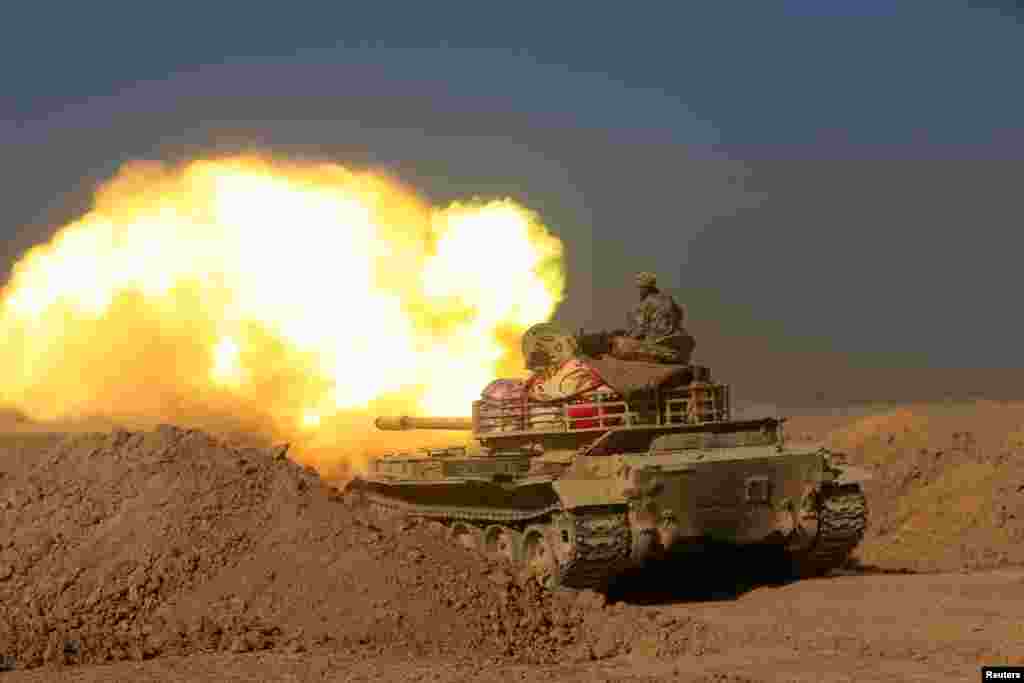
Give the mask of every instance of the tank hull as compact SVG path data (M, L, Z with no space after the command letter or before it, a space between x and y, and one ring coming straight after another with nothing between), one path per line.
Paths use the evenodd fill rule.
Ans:
M832 463L826 450L785 448L774 429L775 421L719 425L713 430L673 428L611 432L581 453L563 453L429 457L394 456L372 463L369 473L350 482L349 492L381 510L435 520L446 525L459 542L489 554L500 554L534 575L545 585L600 589L621 572L706 541L739 545L775 544L792 559L794 573L805 577L841 566L862 537L868 512L857 481Z

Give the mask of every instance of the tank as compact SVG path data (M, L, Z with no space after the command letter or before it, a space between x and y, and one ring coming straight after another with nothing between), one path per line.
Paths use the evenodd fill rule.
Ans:
M471 417L379 417L375 425L382 430L457 430L471 433L477 445L394 453L371 459L365 472L348 483L347 492L381 511L433 520L445 525L451 541L509 561L544 587L605 590L616 576L712 543L774 549L792 577L811 577L843 566L864 535L868 512L862 485L869 473L845 464L843 457L819 445L790 445L785 439L783 418L732 419L728 385L713 381L709 368L695 364L673 365L615 358L603 352L613 345L594 342L594 335L571 336L549 323L529 329L523 339L523 354L532 375L527 379L494 380L471 405Z

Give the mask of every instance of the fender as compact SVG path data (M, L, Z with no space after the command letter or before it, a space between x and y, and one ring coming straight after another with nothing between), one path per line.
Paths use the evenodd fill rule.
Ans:
M828 483L838 486L852 484L860 484L874 478L872 472L865 468L851 465L834 465L830 468L833 472L833 478Z

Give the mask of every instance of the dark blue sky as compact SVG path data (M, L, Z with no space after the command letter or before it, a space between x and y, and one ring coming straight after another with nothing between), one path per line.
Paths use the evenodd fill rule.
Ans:
M438 201L476 194L511 196L538 210L568 244L570 296L558 317L573 327L616 325L633 296L628 274L651 268L689 308L701 355L718 365L791 367L802 358L822 357L856 368L1018 368L1023 323L1017 302L1024 168L1024 12L1011 1L762 0L665 3L190 3L67 3L8 2L0 15L0 171L5 182L0 209L3 269L21 252L87 207L91 188L129 158L182 158L214 151L255 148L389 168Z

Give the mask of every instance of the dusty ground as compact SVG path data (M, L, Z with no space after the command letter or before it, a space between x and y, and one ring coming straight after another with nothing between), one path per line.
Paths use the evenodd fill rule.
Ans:
M977 569L1024 565L1024 403L982 402L911 405L852 418L840 415L794 418L787 431L804 439L822 441L832 448L850 454L851 461L871 469L875 478L865 486L871 507L871 527L858 555L864 563L890 567L902 567L923 571Z
M779 681L976 681L982 663L1019 661L1024 634L1019 606L1024 598L1024 571L999 571L967 575L887 576L846 576L785 586L759 588L734 600L606 610L608 624L652 617L655 621L700 618L710 645L707 652L659 658L656 645L601 661L568 662L565 666L525 665L493 659L411 657L404 651L370 657L352 657L324 651L296 654L272 652L194 655L55 671L40 670L7 674L6 680L26 682L61 681L261 681L265 680L400 681L653 681L658 680L742 682Z
M593 593L544 595L519 584L511 571L448 545L434 527L374 516L345 502L313 472L293 463L282 449L230 446L203 433L168 427L145 433L57 434L36 425L10 425L0 445L0 655L19 669L4 674L4 681L523 680L863 681L976 680L982 663L1024 663L1024 465L1024 406L976 403L805 417L791 421L788 432L799 439L827 441L876 473L868 489L873 521L859 555L860 567L833 577L784 585L750 584L739 558L723 555L696 566L664 568L656 576L622 581L607 598Z

